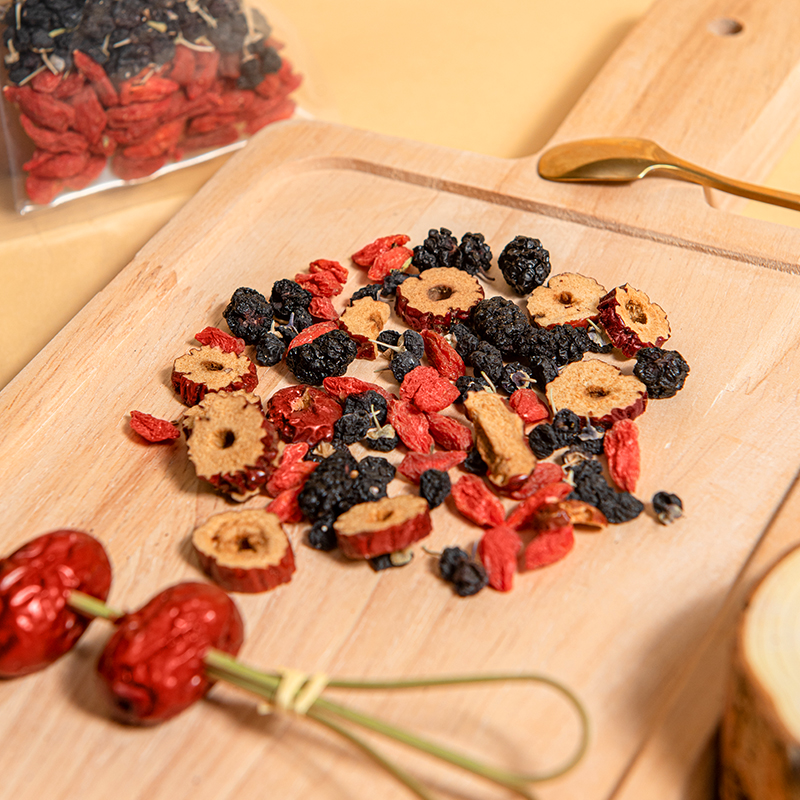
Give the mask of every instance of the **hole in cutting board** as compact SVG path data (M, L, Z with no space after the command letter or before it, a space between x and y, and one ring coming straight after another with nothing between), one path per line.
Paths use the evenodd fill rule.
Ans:
M730 36L737 35L742 32L744 28L742 24L736 20L729 18L720 18L709 22L708 27L709 31L720 36Z

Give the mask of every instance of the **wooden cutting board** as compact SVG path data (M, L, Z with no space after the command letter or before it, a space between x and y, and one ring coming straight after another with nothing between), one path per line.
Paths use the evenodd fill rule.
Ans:
M205 325L218 324L232 290L243 284L266 291L277 277L294 275L318 257L341 260L377 236L406 231L417 244L431 227L483 232L496 254L516 233L538 236L550 251L554 271L583 271L609 287L626 282L643 289L667 310L674 333L669 346L682 352L693 368L685 389L673 400L652 402L640 425L644 459L638 495L646 500L658 489L680 494L687 517L668 529L646 516L596 535L581 534L570 558L546 570L517 576L514 592L459 599L436 577L433 561L419 551L410 567L379 573L303 546L304 526L290 528L299 568L291 584L264 595L236 596L249 630L241 658L249 663L372 677L483 671L544 671L563 680L585 699L592 721L592 744L577 770L538 789L545 799L711 797L705 755L721 706L728 630L750 575L793 538L800 451L793 445L800 363L800 233L709 207L700 188L657 179L615 188L548 184L537 178L536 157L510 162L318 123L292 122L265 130L205 187L0 395L0 502L3 553L35 535L60 526L86 529L105 542L116 569L111 604L133 609L171 582L201 577L186 542L194 527L230 504L197 482L183 446L146 446L128 430L132 408L175 419L182 408L169 386L170 365ZM92 671L109 626L97 621L75 651L44 673L0 684L0 775L8 798L233 798L401 798L407 794L361 754L302 719L258 716L253 701L222 686L178 719L154 729L125 728L109 721ZM688 159L751 181L762 178L800 128L800 23L794 2L661 1L624 42L554 138L643 134ZM568 750L576 734L573 718L548 692L497 688L341 695L349 703L515 768L545 768ZM484 784L383 746L449 798L506 797ZM472 544L481 533L445 507L435 510L430 548ZM281 370L260 370L262 396L288 381ZM375 363L359 362L349 373L372 380ZM345 297L364 281L355 267ZM398 479L389 494L414 491Z

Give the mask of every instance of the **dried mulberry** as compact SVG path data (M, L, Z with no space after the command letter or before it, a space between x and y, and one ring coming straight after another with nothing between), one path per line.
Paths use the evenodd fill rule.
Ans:
M342 330L333 330L319 336L309 342L289 348L286 354L286 364L300 382L319 386L326 377L343 375L358 353L358 345Z
M658 347L647 347L639 350L636 354L636 365L633 370L633 374L647 387L647 394L650 399L664 399L673 397L683 386L690 370L689 366L679 352L664 350Z
M546 281L550 273L550 265L549 252L543 248L540 240L518 234L503 250L498 260L498 264L505 279L518 295L526 295Z
M263 335L269 333L273 320L273 307L260 292L244 286L236 289L223 315L232 333L249 344L256 344Z
M451 492L451 482L448 473L440 470L430 469L422 473L420 477L420 496L426 500L430 509L440 506Z

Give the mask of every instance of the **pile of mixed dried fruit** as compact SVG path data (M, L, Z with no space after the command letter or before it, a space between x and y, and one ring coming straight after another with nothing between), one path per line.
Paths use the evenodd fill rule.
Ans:
M661 348L671 335L666 313L643 292L626 284L608 290L591 278L570 272L550 276L549 254L537 239L519 235L503 249L496 263L514 293L527 297L527 315L513 300L486 296L481 279L492 265L492 252L481 234L466 233L460 241L442 227L412 250L405 235L381 237L351 256L371 282L354 292L340 314L331 301L342 292L350 271L335 260L315 260L306 273L274 282L269 297L249 287L237 288L223 314L232 334L210 327L197 334L199 346L175 360L171 384L189 407L177 425L133 411L130 426L149 441L173 441L183 433L196 474L236 501L264 493L273 498L266 508L218 514L195 532L194 543L202 565L226 590L258 592L289 580L294 569L292 549L281 523L310 521L306 542L318 550L340 549L347 557L369 560L375 570L409 563L411 546L432 532L431 511L451 496L452 510L484 530L473 554L452 546L439 553L440 574L461 595L472 595L487 585L504 592L512 588L514 573L551 565L571 552L576 525L597 529L635 519L645 507L633 494L641 470L637 422L650 400L672 397L682 388L690 368L678 352ZM257 365L278 368L283 364L298 381L262 399L255 394L258 382ZM380 362L397 385L368 382L345 374L356 358ZM652 500L654 514L665 524L681 516L680 498L660 491ZM387 488L397 473L418 488L419 495L387 495ZM355 457L350 446L399 455ZM621 357L636 359L630 375L611 362ZM406 325L386 328L393 311ZM507 514L502 498L519 501ZM465 473L453 481L449 471L457 468Z
M113 175L126 180L143 178L184 155L230 144L274 121L292 116L296 104L288 97L301 83L288 61L281 58L267 22L259 12L244 8L238 0L182 0L166 3L146 3L141 0L14 0L5 10L3 39L7 52L4 58L10 84L4 87L5 100L19 107L21 127L36 149L22 168L27 172L26 190L33 203L48 204L62 191L83 189L97 178L109 162Z

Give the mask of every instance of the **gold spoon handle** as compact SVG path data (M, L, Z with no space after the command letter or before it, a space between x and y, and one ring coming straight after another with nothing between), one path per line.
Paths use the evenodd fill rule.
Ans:
M665 172L679 178L749 199L768 203L800 211L800 195L781 191L732 179L704 169L671 155L671 163L656 164L646 172L650 173Z

